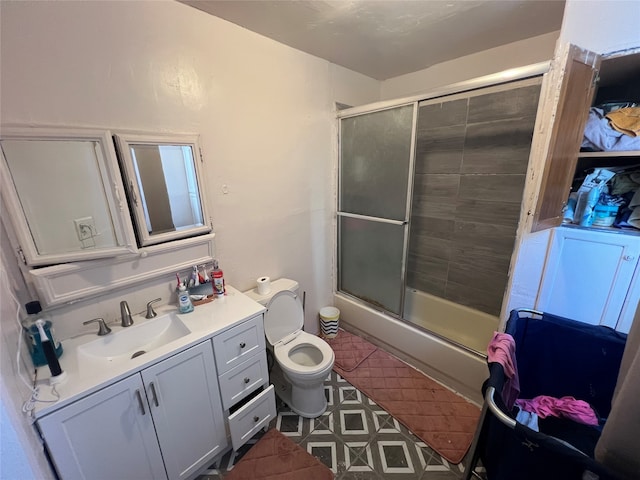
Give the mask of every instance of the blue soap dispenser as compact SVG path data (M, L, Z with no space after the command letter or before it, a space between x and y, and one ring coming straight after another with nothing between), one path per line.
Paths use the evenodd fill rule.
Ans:
M178 288L178 297L179 313L183 314L191 312L195 309L190 298L189 292L186 287L181 283Z

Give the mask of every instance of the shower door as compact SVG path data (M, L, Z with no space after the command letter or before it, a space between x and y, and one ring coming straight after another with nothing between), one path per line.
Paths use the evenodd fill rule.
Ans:
M409 214L416 108L414 103L388 109L340 119L340 154L338 210L338 290L361 299L374 306L398 316L402 314L404 291L405 263Z

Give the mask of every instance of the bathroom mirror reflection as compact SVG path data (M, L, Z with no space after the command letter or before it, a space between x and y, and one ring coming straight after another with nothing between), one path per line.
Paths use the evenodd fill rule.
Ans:
M202 178L201 162L197 160L200 152L197 136L185 135L166 136L159 139L157 136L119 134L115 136L131 208L139 241L142 247L170 240L211 232L211 227L207 223L207 219Z
M0 138L3 199L21 249L28 265L43 265L116 256L135 248L135 238L128 219L128 211L117 196L123 188L118 170L117 161L109 132L72 129L3 128Z

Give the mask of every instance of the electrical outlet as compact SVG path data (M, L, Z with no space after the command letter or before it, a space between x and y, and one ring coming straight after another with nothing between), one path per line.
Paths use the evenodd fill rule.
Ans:
M97 235L95 224L93 217L84 217L73 220L74 222L78 238L81 241L87 240Z

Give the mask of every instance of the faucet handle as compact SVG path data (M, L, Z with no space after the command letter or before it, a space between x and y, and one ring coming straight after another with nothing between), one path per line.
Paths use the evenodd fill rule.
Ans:
M99 325L99 330L97 334L99 336L103 336L108 334L112 331L111 330L106 324L103 318L96 318L91 320L83 322L83 325L86 325L97 322Z
M145 319L150 319L156 317L157 315L152 306L152 304L158 302L162 300L161 298L157 298L147 303L147 309Z

